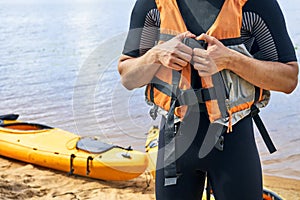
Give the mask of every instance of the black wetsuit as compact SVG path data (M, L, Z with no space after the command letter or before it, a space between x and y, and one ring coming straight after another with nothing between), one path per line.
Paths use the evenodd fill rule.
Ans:
M208 116L205 112L200 112L200 120L195 122L195 118L199 117L199 113L190 112L185 118L181 132L176 137L176 146L180 148L188 144L187 148L177 161L177 170L181 174L176 185L168 186L164 186L163 152L159 151L157 163L156 184L156 198L159 200L200 200L203 190L206 173L209 175L216 200L257 200L262 199L262 176L260 159L255 142L252 124L252 119L249 115L233 126L233 132L225 135L224 151L220 151L215 148L203 159L198 159L198 153L209 124ZM243 42L251 54L256 58L262 60L285 62L296 61L295 51L287 32L283 16L279 7L275 0L248 0L243 9L243 21L241 33ZM124 47L123 54L134 57L141 56L155 44L159 31L160 17L154 0L137 0L131 16L130 30ZM184 1L178 1L178 5L182 14L188 30L199 36L203 31L194 22L193 15L189 14L189 10ZM194 88L201 87L200 78L193 72ZM164 148L163 126L162 124L159 140L159 149ZM189 134L189 128L195 126L199 126L198 130L196 134Z

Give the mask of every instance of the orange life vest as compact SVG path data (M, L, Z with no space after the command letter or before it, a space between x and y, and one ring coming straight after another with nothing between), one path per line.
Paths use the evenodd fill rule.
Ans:
M165 186L176 184L177 180L175 141L175 136L178 130L177 122L176 124L173 116L177 116L181 119L184 118L188 106L198 104L199 102L204 103L211 123L199 152L199 158L205 156L215 144L215 138L222 140L221 134L223 134L224 126L227 126L227 132L231 132L233 125L246 116L251 114L268 148L271 153L276 150L261 120L257 114L258 108L266 106L269 100L270 92L259 88L248 82L229 70L223 70L211 76L201 78L202 89L194 90L191 86L193 82L192 77L192 67L190 64L178 72L163 66L159 69L152 81L148 85L146 89L146 96L147 100L164 110L168 112L164 126L164 138L165 142L164 163ZM206 33L218 39L226 46L246 55L251 56L241 41L242 13L242 9L247 0L225 0L214 21ZM160 13L161 24L160 27L160 43L164 41L188 30L182 17L176 0L156 0L157 7ZM222 145L221 147L217 149L222 150ZM207 145L204 143L212 143Z
M206 109L209 116L210 122L217 122L227 126L229 132L233 130L231 126L250 113L252 105L256 104L259 107L264 107L268 102L270 94L269 92L255 87L229 70L224 70L218 73L222 74L222 79L226 89L226 99L222 99L214 98L205 100ZM249 52L244 48L239 48L244 45L240 43L242 20L242 8L247 0L225 0L225 1L215 21L208 30L207 34L216 38L221 41L227 46L240 52L251 56ZM191 66L184 67L180 73L177 82L175 77L176 71L162 66L158 71L155 76L152 83L148 84L146 91L146 97L148 101L152 102L164 110L169 111L172 101L172 91L166 92L166 88L171 88L176 84L182 93L191 89ZM160 27L160 34L172 36L188 31L177 4L176 0L156 0L157 7L160 13L161 24ZM201 77L202 87L208 89L214 89L215 87L212 76ZM187 108L184 104L175 108L175 115L183 118ZM230 41L230 45L226 45L226 41ZM225 104L226 113L223 112ZM242 94L238 92L243 91ZM161 40L160 42L165 42Z

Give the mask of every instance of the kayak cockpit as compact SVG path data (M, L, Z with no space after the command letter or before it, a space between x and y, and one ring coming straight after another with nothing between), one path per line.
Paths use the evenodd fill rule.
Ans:
M102 153L107 151L115 147L117 147L111 144L105 143L99 140L95 137L82 137L77 141L76 148L90 153Z
M88 153L99 154L106 152L114 148L119 148L125 150L130 151L134 150L130 146L126 148L116 145L103 142L96 137L91 136L87 136L85 137L81 137L76 143L76 148L80 150L88 152Z
M0 123L0 127L7 129L9 129L19 131L31 131L46 130L53 129L52 127L40 124L35 123L19 122L13 122L15 123L1 124Z
M0 127L2 132L17 133L27 133L38 132L53 129L55 128L48 126L41 124L24 122L16 121L18 119L19 115L17 114L7 114L5 115L0 115Z

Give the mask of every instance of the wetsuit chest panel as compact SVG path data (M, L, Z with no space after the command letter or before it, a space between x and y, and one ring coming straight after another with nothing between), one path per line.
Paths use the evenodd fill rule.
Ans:
M177 3L188 30L197 35L199 35L202 33L207 32L207 31L215 21L217 17L224 2L224 0L213 0L209 1L205 0L177 0Z
M201 35L199 34L204 33L209 29L216 19L224 2L224 0L213 0L209 1L205 0L177 0L177 3L182 16L188 30L197 35ZM191 86L195 89L197 89L202 88L201 83L201 81L197 71L193 68L192 67L191 80Z

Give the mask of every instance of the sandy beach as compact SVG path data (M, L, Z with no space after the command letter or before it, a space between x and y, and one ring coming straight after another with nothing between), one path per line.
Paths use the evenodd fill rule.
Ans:
M23 200L24 199L46 199L69 200L73 199L80 200L86 199L97 200L101 199L110 200L154 200L154 182L150 175L146 173L135 179L128 181L109 182L75 176L68 176L66 173L35 166L14 160L0 157L0 199L4 200L9 199ZM300 180L289 179L272 176L264 176L264 184L266 188L270 189L283 197L287 200L295 200L300 199Z

